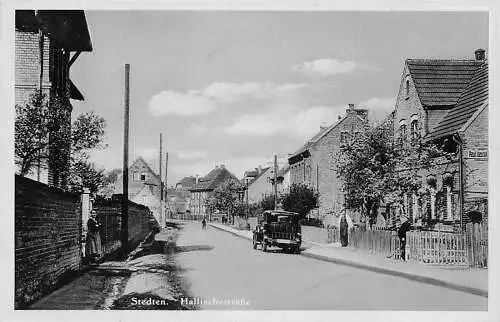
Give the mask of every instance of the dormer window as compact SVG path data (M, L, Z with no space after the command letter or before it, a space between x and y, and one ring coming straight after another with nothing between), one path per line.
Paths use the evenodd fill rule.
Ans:
M410 86L410 79L409 75L406 75L405 82L405 97L408 98L409 98Z
M145 173L141 173L140 178L141 181L146 181L147 177L147 174Z

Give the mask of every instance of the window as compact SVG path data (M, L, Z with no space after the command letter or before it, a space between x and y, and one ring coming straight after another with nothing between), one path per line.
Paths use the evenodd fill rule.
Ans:
M146 181L147 177L147 174L145 173L141 173L140 178L141 181Z
M361 137L361 132L356 132L355 131L354 136L355 141L360 141Z
M340 141L341 144L347 144L349 140L349 133L347 132L341 132Z
M402 137L402 138L406 136L407 127L406 124L401 124L400 127L400 137Z
M410 80L409 75L406 75L405 82L405 94L406 98L409 98L409 92L410 84Z
M411 122L411 135L412 139L417 139L419 137L418 120L417 121L416 119Z

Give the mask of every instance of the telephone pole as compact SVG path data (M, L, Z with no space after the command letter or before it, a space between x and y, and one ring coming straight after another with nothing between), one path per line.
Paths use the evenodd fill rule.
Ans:
M121 221L121 253L124 258L128 252L128 173L128 159L129 137L129 98L130 94L129 89L129 83L130 65L125 63L125 82L124 115L124 135L123 158L123 189Z
M274 186L274 209L277 210L277 198L278 200L277 193L277 168L278 170L277 163L277 156L275 153L274 158L274 182L273 180Z
M164 214L166 217L166 212L164 208L163 190L162 171L162 134L160 131L160 137L159 158L159 168L160 188L160 194L159 215L159 223L162 228L163 226L164 219Z

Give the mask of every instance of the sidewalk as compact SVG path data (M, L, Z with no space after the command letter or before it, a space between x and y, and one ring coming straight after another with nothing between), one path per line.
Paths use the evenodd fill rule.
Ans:
M422 263L412 262L404 262L392 259L388 259L384 256L380 254L375 254L365 250L349 248L343 248L336 244L323 244L304 240L302 245L306 248L301 251L302 256L367 270L373 271L378 273L396 276L420 282L448 288L481 296L488 297L488 269L474 269L440 266L427 265ZM207 223L211 226L228 232L239 237L252 240L252 231L239 230L225 225L214 223Z

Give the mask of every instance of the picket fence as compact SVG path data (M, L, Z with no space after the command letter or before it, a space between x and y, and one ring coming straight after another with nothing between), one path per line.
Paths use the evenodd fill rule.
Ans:
M413 231L407 232L405 254L406 260L420 262L428 264L458 266L467 266L477 268L486 268L488 265L488 241L487 228L486 224L476 224L468 223L463 233L458 233L439 231ZM395 231L381 230L350 230L348 241L350 247L362 249L392 257L396 259L401 259L400 242L398 237ZM339 229L335 228L328 228L328 243L336 243L340 242L340 238Z

